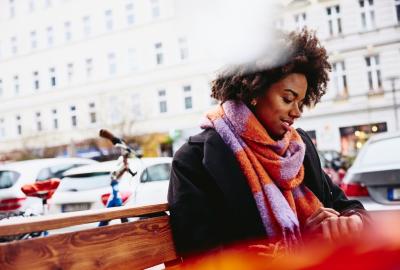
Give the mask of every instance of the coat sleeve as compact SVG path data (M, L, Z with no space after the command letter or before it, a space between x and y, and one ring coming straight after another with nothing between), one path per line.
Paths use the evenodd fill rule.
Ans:
M330 191L332 203L335 210L339 211L342 216L349 216L355 214L359 215L365 224L365 225L369 225L371 222L370 216L359 201L355 200L349 200L339 186L335 184L325 172L323 172L325 180L329 188L329 193Z
M370 219L367 212L359 201L355 200L349 200L339 186L335 184L327 174L323 171L321 166L320 161L317 150L312 142L310 138L305 131L301 129L297 129L303 140L306 145L306 147L312 157L312 164L308 169L316 170L314 174L318 181L322 181L321 185L323 193L320 199L323 203L325 207L333 208L338 211L341 215L348 216L355 214L359 215L365 223L370 223ZM319 180L317 176L321 176L321 180Z
M202 151L200 147L187 144L177 151L173 159L171 175L168 194L168 202L170 210L170 222L176 249L180 256L185 257L196 254L197 255L204 251L218 248L220 242L219 223L220 215L217 215L218 201L215 199L219 196L216 189L212 184L202 164Z

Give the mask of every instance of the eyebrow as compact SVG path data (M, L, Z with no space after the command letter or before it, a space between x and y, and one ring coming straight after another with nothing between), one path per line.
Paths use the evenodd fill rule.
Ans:
M286 89L283 90L291 93L297 98L299 95L298 93L291 89L286 88ZM301 100L304 101L305 97L304 99Z
M291 93L297 98L299 96L298 93L297 94L294 90L290 89L285 89L283 90Z

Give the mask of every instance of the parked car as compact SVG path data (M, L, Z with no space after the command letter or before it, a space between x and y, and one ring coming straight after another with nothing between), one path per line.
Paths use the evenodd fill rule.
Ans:
M111 183L110 173L118 168L118 161L108 161L69 170L65 172L61 181L60 185L49 202L49 213L55 213L104 208L110 195L111 189L110 183ZM167 157L152 158L130 159L129 164L132 171L138 173L133 177L126 172L119 181L119 188L124 205L127 204L131 205L148 204L166 202L167 192L172 159Z
M4 215L8 213L29 211L34 214L38 214L42 212L42 201L38 198L28 197L21 191L21 187L26 184L30 184L52 178L60 178L63 172L71 168L94 163L98 163L90 159L78 158L50 158L48 159L40 159L23 161L8 163L0 166L0 215Z
M324 171L331 179L334 183L339 185L341 182L343 178L345 173L343 169L339 168L337 171L335 168L335 166L333 166L332 161L327 159L323 152L319 151L318 150L318 154L321 162L321 166Z
M368 140L357 156L353 164L348 171L341 186L344 191L350 198L354 198L362 202L364 206L367 210L396 210L400 208L400 133L384 133L375 135Z

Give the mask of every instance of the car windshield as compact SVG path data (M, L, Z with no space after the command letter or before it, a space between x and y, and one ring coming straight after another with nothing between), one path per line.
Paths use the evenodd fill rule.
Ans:
M14 171L0 171L0 189L4 189L12 187L15 183L20 175L20 174Z
M400 163L400 137L394 138L382 140L369 144L365 150L364 154L360 158L360 165L365 166L376 165L387 164Z
M159 164L147 167L145 171L143 173L141 178L141 182L159 181L168 180L170 176L171 166L171 164L167 163L162 163L164 164Z
M57 191L76 191L89 190L93 189L102 188L110 185L111 178L110 177L110 172L95 172L91 173L85 173L67 176L61 179L61 183Z

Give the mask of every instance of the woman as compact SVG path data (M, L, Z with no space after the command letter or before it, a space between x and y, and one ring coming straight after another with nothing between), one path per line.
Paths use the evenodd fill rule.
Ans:
M358 201L348 200L344 194L322 170L317 152L311 140L303 130L292 128L294 121L300 117L303 107L317 103L325 92L330 66L326 52L313 33L304 30L299 33L289 33L285 40L289 47L290 54L286 61L277 67L248 69L240 67L219 76L212 84L212 96L221 102L220 106L208 113L202 127L204 131L198 135L190 137L188 142L177 151L174 157L168 198L171 216L171 223L174 239L178 253L183 256L225 247L238 243L252 243L257 239L265 239L272 243L281 242L286 248L300 242L305 233L319 233L328 239L337 239L350 233L360 232L366 215L363 206Z

